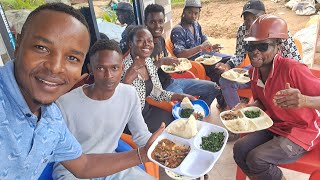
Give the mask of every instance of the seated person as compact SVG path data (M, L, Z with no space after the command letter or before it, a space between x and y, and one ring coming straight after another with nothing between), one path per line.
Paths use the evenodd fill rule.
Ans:
M151 135L145 123L141 113L141 105L135 89L131 86L120 83L121 76L123 71L122 56L121 50L116 41L104 40L99 40L90 48L90 63L91 71L94 76L94 83L90 85L84 85L75 89L59 98L56 102L62 112L65 121L70 131L75 137L81 145L82 149L84 153L114 153L122 133L127 123L134 142L140 147L144 146ZM154 179L137 166L121 171L104 179L124 179L134 177L138 179ZM54 166L53 178L66 180L77 179L58 162Z
M244 39L247 34L250 27L254 20L258 18L261 15L265 14L265 7L262 1L258 0L250 0L243 6L243 11L241 15L244 19L244 23L238 28L236 50L235 55L230 58L230 60L225 63L217 63L216 67L223 71L226 71L232 68L234 68L241 64L245 57L247 52L245 49L246 43ZM221 77L220 82L220 86L227 106L231 109L240 102L240 99L237 92L238 88L250 88L250 82L245 84L241 84L236 82L230 81ZM300 56L294 41L289 31L288 33L288 39L281 40L280 47L280 52L283 57L286 57L300 61L302 56Z
M274 124L268 129L250 133L236 142L233 149L234 159L237 164L250 179L269 180L284 180L283 172L276 165L290 163L296 161L308 151L312 150L320 142L319 133L319 126L320 119L318 110L319 106L320 86L320 79L313 75L307 66L291 58L285 58L280 55L279 51L281 48L281 39L288 39L287 26L285 21L277 16L265 14L260 16L254 21L249 30L248 37L244 39L249 44L247 49L252 67L249 71L249 75L252 80L251 85L255 101L254 103L249 105L241 104L237 105L234 109L239 109L246 106L257 106L264 110L271 118Z
M116 9L115 7L117 18L121 24L122 25L126 24L127 25L121 36L122 38L120 41L120 47L121 49L123 54L127 52L128 51L127 38L128 35L130 30L128 29L130 26L134 26L136 25L134 12L131 4L127 2L119 2L117 5Z
M59 162L74 175L79 178L93 178L107 176L139 164L143 161L148 161L147 152L151 144L164 129L164 125L154 134L143 148L122 153L83 154L81 146L67 128L60 110L55 103L58 98L70 90L76 83L82 79L81 68L90 45L90 35L88 26L84 17L72 7L62 3L49 3L40 6L30 13L24 24L15 49L15 59L8 62L0 69L0 99L1 103L0 110L0 134L1 138L0 159L0 179L38 179L47 164L51 162Z
M164 121L167 125L173 121L173 117L171 113L164 110L156 107L149 104L145 101L146 97L150 97L157 101L169 101L169 102L173 100L180 101L185 97L187 97L192 100L196 100L193 96L185 94L180 94L167 91L163 90L157 72L158 68L154 65L150 57L154 47L152 34L148 30L146 27L140 26L135 26L130 32L128 37L130 50L130 54L127 55L124 60L124 73L122 79L122 83L133 85L137 91L140 99L142 109L142 113L150 132L154 132L160 124Z
M186 0L185 5L181 18L181 22L172 29L170 37L174 47L173 52L176 57L181 58L187 58L193 60L200 56L202 51L219 51L219 44L212 45L208 40L207 36L203 33L200 24L197 22L200 16L201 6L201 0ZM219 80L221 72L215 66L209 65L204 65L207 76L209 76L213 82L219 83ZM227 56L220 61L225 62L230 58Z
M154 63L158 69L158 73L161 84L164 89L168 91L179 93L184 93L189 94L195 96L201 96L198 98L203 100L210 106L212 102L217 96L220 92L220 89L216 83L209 81L204 80L188 79L172 79L170 75L166 73L159 67L162 65L170 65L177 64L178 60L175 58L167 57L168 53L165 47L165 41L162 35L164 26L165 18L165 14L164 9L161 5L155 4L149 4L145 9L145 24L153 36L154 49L150 57L151 57Z

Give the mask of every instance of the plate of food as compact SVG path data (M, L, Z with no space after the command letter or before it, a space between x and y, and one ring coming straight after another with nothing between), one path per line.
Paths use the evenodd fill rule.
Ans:
M220 61L223 58L221 57L220 57L208 54L203 54L205 55L202 55L195 59L195 61L196 61L205 65L213 65Z
M184 58L178 58L179 62L180 62L179 64L175 66L171 65L161 65L161 69L165 72L168 73L172 73L186 71L191 69L192 67L192 65L188 59Z
M227 130L219 126L204 122L195 120L196 119L192 116L188 119L184 118L176 120L170 124L165 130L153 143L149 149L147 154L149 159L153 162L164 168L172 174L178 176L173 179L178 179L183 177L191 179L197 178L202 176L210 171L221 155L223 150L224 149L228 138L228 134ZM185 132L189 132L187 137ZM185 133L181 133L182 130Z
M260 108L256 107L248 107L235 111L231 111L233 110L225 111L220 113L220 118L222 122L228 130L234 133L247 133L261 130L266 129L272 126L273 122L271 118L263 111Z
M181 175L166 169L165 170L166 174L171 178L175 180L193 180L193 178Z
M234 81L239 83L242 84L248 83L250 80L248 73L248 70L240 68L235 68L231 69L223 73L222 74L221 76L226 79L231 80L229 81Z
M189 98L185 97L182 101L182 102L177 103L173 106L172 111L173 117L176 119L184 118L188 118L192 115L194 115L197 120L201 120L206 117L210 114L210 111L208 105L202 100L198 100L190 101Z

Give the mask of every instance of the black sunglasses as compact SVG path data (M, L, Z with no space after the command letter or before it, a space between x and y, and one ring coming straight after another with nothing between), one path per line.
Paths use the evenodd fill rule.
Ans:
M245 45L245 50L249 52L253 52L256 48L257 49L261 52L266 52L268 49L269 45L273 45L276 43L263 43L255 44L249 43Z

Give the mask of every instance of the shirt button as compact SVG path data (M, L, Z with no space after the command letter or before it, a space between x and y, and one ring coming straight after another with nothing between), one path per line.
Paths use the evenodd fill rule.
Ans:
M29 113L27 113L26 116L30 118L32 115Z

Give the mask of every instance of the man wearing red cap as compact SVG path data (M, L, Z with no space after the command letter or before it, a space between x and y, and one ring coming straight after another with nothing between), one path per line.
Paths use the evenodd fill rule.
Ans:
M273 126L265 130L258 131L245 136L236 142L233 149L235 162L251 179L268 180L285 180L282 172L276 165L294 162L307 152L311 150L319 143L320 123L319 111L317 110L320 106L318 101L320 94L319 90L320 86L320 80L313 75L306 65L292 59L282 57L279 52L281 40L288 38L287 23L282 19L273 15L266 14L259 17L254 21L249 30L248 37L244 39L249 44L246 46L252 67L249 71L249 75L251 79L251 87L255 101L254 103L248 105L240 104L235 107L237 110L246 106L257 106L264 110L270 117L273 121Z

